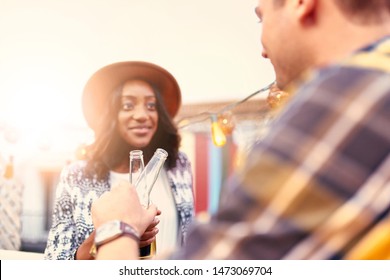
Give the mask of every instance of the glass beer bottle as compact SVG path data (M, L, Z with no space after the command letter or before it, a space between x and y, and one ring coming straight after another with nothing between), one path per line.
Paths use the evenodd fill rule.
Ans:
M130 153L130 163L129 178L131 184L132 182L133 186L137 181L140 175L144 169L143 152L140 150L132 150Z
M149 207L150 203L150 194L167 157L168 153L164 149L159 148L155 152L153 156L147 165L143 168L144 164L142 151L137 150L130 152L130 181L136 188L141 203L145 208ZM154 241L153 243L147 246L140 248L140 259L150 258L156 254L156 242Z

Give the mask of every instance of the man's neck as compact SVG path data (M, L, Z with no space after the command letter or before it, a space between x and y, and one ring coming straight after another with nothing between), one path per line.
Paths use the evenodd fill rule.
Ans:
M337 9L337 10L332 9L332 0L326 3L328 6L323 13L318 15L318 20L319 22L316 29L311 32L313 45L312 47L317 53L316 59L317 57L316 66L325 65L342 59L351 53L380 39L387 35L390 35L390 15L386 14L382 15L381 23L374 23L366 24L360 23L356 20L354 21L348 18ZM332 17L328 16L331 11ZM317 28L321 28L320 32Z
M317 65L325 65L333 62L338 61L344 58L353 52L364 47L369 45L378 40L390 34L390 30L387 31L383 30L373 29L371 32L368 27L364 29L360 29L355 31L358 33L350 34L342 34L337 37L330 37L327 45L329 49L324 49L321 56L318 57Z

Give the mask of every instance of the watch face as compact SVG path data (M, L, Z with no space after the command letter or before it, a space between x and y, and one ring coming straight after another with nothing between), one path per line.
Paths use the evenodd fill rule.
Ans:
M95 243L98 245L107 241L115 237L122 232L120 228L120 221L113 221L103 225L97 229L95 239Z

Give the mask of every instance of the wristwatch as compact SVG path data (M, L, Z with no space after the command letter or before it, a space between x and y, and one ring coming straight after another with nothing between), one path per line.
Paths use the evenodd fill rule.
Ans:
M98 228L96 230L95 238L94 243L91 248L90 251L91 256L96 257L97 250L100 246L116 239L121 236L126 235L134 239L139 243L140 236L136 230L130 225L119 220L114 220L104 224Z

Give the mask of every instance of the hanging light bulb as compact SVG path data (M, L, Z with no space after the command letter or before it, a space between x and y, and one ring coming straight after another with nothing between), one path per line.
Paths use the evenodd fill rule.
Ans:
M217 116L214 113L211 117L212 124L211 125L212 139L214 144L219 147L224 146L226 143L226 137L218 122Z
M225 135L231 135L235 127L235 122L233 114L231 111L224 111L218 115L218 122L220 127Z
M279 89L275 83L271 86L268 97L267 98L267 103L271 109L278 109L284 105L288 100L290 96L289 95L288 93Z
M10 156L8 163L7 163L3 177L6 179L12 179L14 175L14 171L13 156Z

